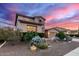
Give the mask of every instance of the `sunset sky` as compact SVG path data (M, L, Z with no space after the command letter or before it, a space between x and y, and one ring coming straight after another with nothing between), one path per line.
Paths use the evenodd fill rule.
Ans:
M28 16L41 16L45 18L46 19L45 24L45 28L47 29L55 27L60 27L69 29L73 30L77 30L79 26L79 4L75 3L69 3L71 4L65 3L24 3L26 4L22 3L15 3L17 4L13 3L15 4L9 3L3 3L5 4L1 3L0 4L0 24L5 25L1 23L3 23L11 25L14 25L16 14L17 13L18 13Z

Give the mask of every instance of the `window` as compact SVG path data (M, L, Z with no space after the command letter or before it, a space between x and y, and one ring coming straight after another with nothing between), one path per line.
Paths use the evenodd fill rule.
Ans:
M32 32L36 32L37 31L37 27L36 26L28 25L27 27L27 31Z
M39 20L39 22L42 22L42 20Z

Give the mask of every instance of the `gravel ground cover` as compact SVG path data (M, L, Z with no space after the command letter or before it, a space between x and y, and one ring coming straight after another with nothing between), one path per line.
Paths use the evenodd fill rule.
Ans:
M79 42L76 42L72 41L71 43L65 42L59 42L47 41L49 45L49 48L47 49L42 49L44 50L39 49L36 51L35 52L31 51L30 50L28 45L20 42L8 42L1 48L0 49L0 56L62 56L66 54L76 48L79 47Z

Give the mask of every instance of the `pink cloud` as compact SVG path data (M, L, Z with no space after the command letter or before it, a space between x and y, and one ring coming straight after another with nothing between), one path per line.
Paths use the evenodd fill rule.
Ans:
M61 27L69 29L74 30L76 29L77 31L79 23L75 22L72 21L74 20L78 20L79 18L79 13L76 17L75 14L73 17L71 14L68 16L72 16L72 18L68 19L66 20L68 21L61 22L54 24L56 23L48 23L48 21L50 21L53 20L51 21L58 19L59 18L63 19L62 18L66 17L67 14L71 13L75 12L73 11L78 11L79 9L79 4L69 4L69 5L63 8L59 8L55 10L54 10L51 12L49 13L51 14L45 17L47 19L46 22L46 27L45 28L49 29L47 28L58 27L56 26ZM74 27L75 27L75 28L74 29Z

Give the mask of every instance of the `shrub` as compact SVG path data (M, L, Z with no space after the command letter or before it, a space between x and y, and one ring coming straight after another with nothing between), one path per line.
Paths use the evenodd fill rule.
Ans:
M37 34L41 37L44 37L44 33L39 33Z
M48 44L44 43L42 43L37 46L37 47L41 49L45 49L48 48Z
M36 37L32 38L31 45L34 45L41 49L44 49L48 47L48 45L47 45L45 40L38 36L34 36Z
M35 32L27 32L23 34L23 40L26 42L30 42L31 41L33 37L39 35Z
M64 40L65 36L64 32L60 32L56 34L57 38L58 36L60 40Z
M23 32L23 34L22 41L29 42L31 41L33 37L37 36L44 37L44 33L32 32Z
M70 33L70 37L73 37L75 35L71 34Z
M15 31L9 28L5 29L6 28L0 28L0 40L5 41L18 40L22 39L21 38L21 32L18 30Z
M74 35L77 37L79 37L79 34L76 34L78 35Z
M8 39L9 40L21 40L22 36L22 33L18 30L14 31L10 31L10 35Z
M31 43L32 44L36 45L36 47L39 43L43 42L42 38L38 36L36 36L32 38Z

